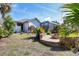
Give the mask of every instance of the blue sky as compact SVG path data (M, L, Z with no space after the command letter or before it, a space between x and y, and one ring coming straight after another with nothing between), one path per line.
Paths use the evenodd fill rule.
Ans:
M17 4L13 4L12 7L12 12L11 10L10 14L13 18L14 20L18 20L28 18L29 19L37 17L41 22L49 20L47 21L57 21L61 23L62 23L62 16L61 7L64 5L60 3L61 4L57 3L15 3Z

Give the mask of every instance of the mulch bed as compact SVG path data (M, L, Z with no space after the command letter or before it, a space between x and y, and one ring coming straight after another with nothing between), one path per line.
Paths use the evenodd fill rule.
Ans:
M75 38L70 37L66 37L64 38L60 38L60 43L62 47L62 44L64 48L65 46L70 49L70 47L67 47L67 44L71 45L72 45L72 48L75 48L76 47L76 43L79 42L79 37L73 37ZM66 45L65 43L67 42L67 43ZM78 46L77 45L77 47L78 47Z

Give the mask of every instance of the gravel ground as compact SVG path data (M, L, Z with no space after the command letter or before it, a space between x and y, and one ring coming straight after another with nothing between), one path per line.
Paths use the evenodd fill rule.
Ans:
M26 36L28 35L27 34L23 34L23 35L19 34L15 34L13 35L9 36L11 37L1 39L0 42L0 55L3 56L78 56L79 54L79 52L75 54L72 52L72 51L61 48L58 46L51 47L47 46L44 45L38 42L33 42L33 39L28 39ZM22 36L25 38L20 38ZM25 37L24 35L25 35L26 35ZM19 37L18 38L18 36L19 36Z

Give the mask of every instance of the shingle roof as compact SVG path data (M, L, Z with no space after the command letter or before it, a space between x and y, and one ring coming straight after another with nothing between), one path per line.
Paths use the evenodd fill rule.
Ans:
M43 23L42 21L42 24L46 23L50 23L54 25L58 25L59 23L55 21L50 21L52 22L48 21L44 21Z
M29 22L25 19L20 19L22 20L14 21L18 23L22 23Z
M40 24L41 22L36 18L32 18L34 19L22 19L14 22L23 23L27 22L38 21Z

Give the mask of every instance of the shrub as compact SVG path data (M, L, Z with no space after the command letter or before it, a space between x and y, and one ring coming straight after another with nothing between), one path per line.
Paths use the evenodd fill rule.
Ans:
M47 35L50 35L51 33L51 31L49 31L48 30Z
M45 33L45 30L43 26L39 28L41 33Z
M3 28L0 28L0 38L5 37L7 37L9 33L8 31Z
M4 26L2 27L0 27L0 38L6 37L13 33L15 25L15 24L11 17L9 16L8 16L4 18L4 24L3 22Z
M68 29L64 26L60 26L59 31L59 36L63 38L65 38L68 34L69 36L69 32Z
M36 36L35 41L39 41L40 39L40 28L37 28L36 31Z
M15 23L10 16L7 16L6 18L5 16L4 27L9 33L10 34L14 32Z
M41 28L37 28L36 31L36 40L39 41L42 37L42 35L40 34L45 33L45 31L43 27L39 27Z
M75 42L75 38L69 37L68 37L70 33L68 29L64 26L61 26L59 30L60 39L63 39L61 41L62 45L65 45L62 47L66 47L65 46L69 49L72 49L75 43L73 42Z

